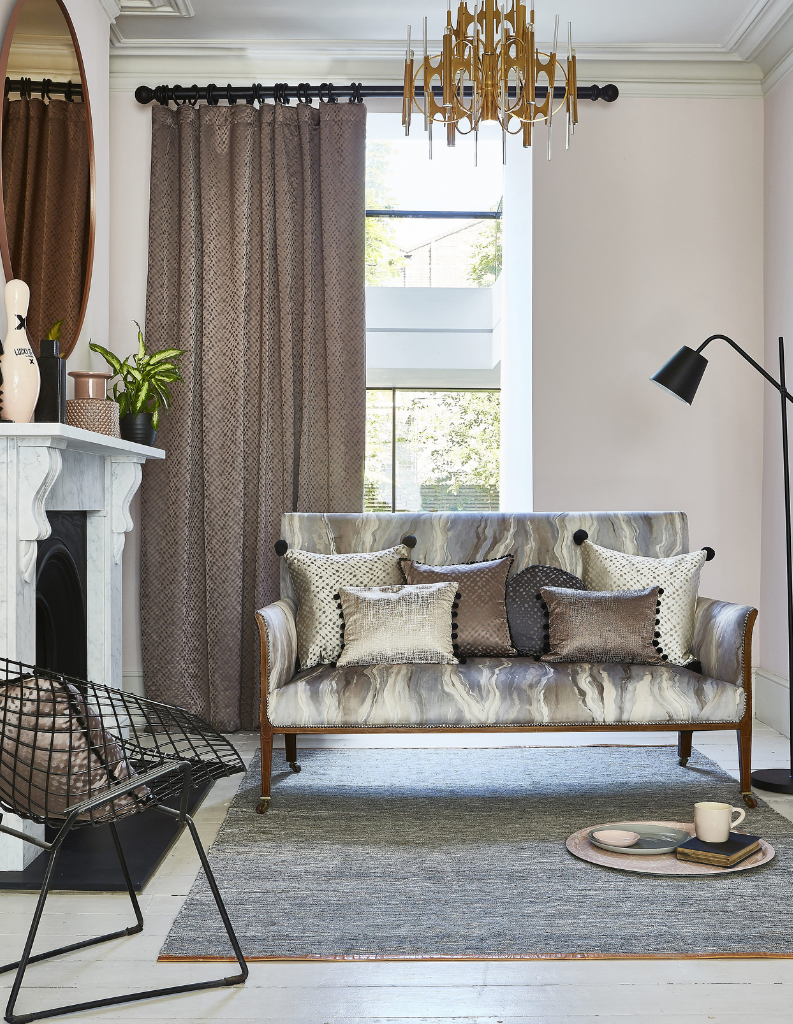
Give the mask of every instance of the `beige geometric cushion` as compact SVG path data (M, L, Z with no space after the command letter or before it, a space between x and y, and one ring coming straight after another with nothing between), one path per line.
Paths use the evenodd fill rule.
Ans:
M339 587L340 604L344 617L344 647L336 666L355 665L408 664L457 664L452 641L452 609L457 592L457 584L453 582L366 588Z
M403 544L382 551L329 555L296 549L289 549L284 556L289 569L298 603L297 619L298 653L301 671L319 664L334 664L342 650L342 620L335 597L341 586L354 587L368 587L401 583L403 579L398 560L410 553Z
M602 591L629 590L655 586L663 588L659 630L662 635L663 650L672 664L685 665L693 660L692 648L694 625L694 617L701 569L706 560L707 552L703 550L668 558L653 558L627 554L602 547L587 540L582 545L583 568L582 577L589 590Z

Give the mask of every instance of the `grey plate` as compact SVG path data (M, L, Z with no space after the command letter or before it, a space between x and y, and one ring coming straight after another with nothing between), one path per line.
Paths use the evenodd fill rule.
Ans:
M688 832L668 826L655 825L646 823L620 822L596 827L588 831L588 838L595 846L611 852L630 855L649 856L674 852L677 847L688 841L691 837ZM632 847L618 847L605 844L594 838L592 834L608 828L629 831L639 834L639 839Z

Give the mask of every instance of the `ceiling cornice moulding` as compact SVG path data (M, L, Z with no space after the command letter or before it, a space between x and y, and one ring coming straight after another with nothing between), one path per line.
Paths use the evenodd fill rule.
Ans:
M756 0L739 20L724 43L724 49L734 53L740 60L755 61L777 32L793 14L793 0Z

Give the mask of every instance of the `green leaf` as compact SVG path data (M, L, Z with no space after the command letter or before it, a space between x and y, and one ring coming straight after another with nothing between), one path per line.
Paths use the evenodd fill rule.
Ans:
M46 340L53 340L60 341L61 335L61 329L64 319L61 319L53 324L46 336Z
M140 413L148 395L150 386L148 382L144 382L142 386L138 392L134 402L132 411L135 413Z
M187 351L173 348L158 351L149 357L151 366L157 364L167 359L169 360L181 357Z
M137 336L138 340L138 347L137 360L143 359L146 355L143 333L139 323L137 321L133 321L138 328L138 332Z
M131 365L128 365L128 371L130 378L139 383L143 381L143 376L139 370Z
M158 429L159 423L159 408L155 408L152 417L152 426L155 431Z
M101 355L113 370L115 374L121 374L123 365L117 356L102 346L93 342L89 342L89 348L93 351ZM63 321L58 322L62 323Z

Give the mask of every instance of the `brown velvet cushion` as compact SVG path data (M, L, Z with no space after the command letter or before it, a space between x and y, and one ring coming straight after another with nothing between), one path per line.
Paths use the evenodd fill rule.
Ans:
M0 736L0 802L20 814L49 821L64 818L67 809L135 775L119 740L104 728L100 717L75 686L64 681L28 677L0 688ZM77 820L97 822L123 816L145 808L152 798L147 787L141 786L80 815Z
M539 592L548 612L548 648L541 660L551 662L618 662L634 664L658 664L668 659L662 649L657 628L662 588L654 587L639 590L606 592L573 590L544 586Z
M457 629L456 652L463 657L513 657L518 654L511 641L505 603L506 580L512 565L513 555L490 561L448 566L432 566L400 558L400 565L408 584L456 582L460 594L456 620Z

